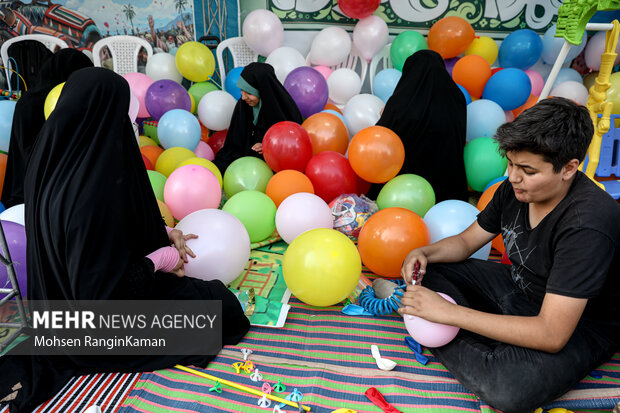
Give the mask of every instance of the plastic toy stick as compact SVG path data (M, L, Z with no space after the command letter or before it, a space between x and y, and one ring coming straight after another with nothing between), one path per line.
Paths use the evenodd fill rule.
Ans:
M269 399L281 403L297 408L299 403L295 403L280 397L269 394L262 393L261 391L232 382L227 380L221 379L203 372L198 371L178 364L174 366L179 369L194 375L214 381L219 381L222 385L226 385L239 390L244 391L257 396L262 397L263 395ZM310 407L303 405L299 406L306 411L311 411Z

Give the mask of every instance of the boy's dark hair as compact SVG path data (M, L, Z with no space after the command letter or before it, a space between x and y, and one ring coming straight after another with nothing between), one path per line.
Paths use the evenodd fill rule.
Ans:
M517 152L526 151L541 155L546 162L550 162L553 166L553 170L556 174L572 159L578 159L581 163L585 157L594 132L593 125L589 112L585 107L564 98L556 97L543 100L519 115L513 122L505 123L498 128L495 138L499 144L500 150L505 153L511 151Z

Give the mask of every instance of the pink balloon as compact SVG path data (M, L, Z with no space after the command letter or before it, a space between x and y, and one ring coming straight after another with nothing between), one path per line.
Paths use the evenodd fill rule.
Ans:
M333 228L333 218L331 210L325 201L318 196L310 193L302 192L288 196L278 207L275 218L277 231L285 242L289 244L299 235L308 230L319 228Z
M175 218L180 220L189 214L200 209L218 208L221 200L221 189L218 181L214 174L205 167L198 165L185 165L172 172L166 181L164 189L164 201Z
M529 69L524 71L528 76L530 80L532 88L531 94L535 96L539 96L544 86L544 79L540 73L531 69Z
M200 141L194 152L197 157L200 157L206 159L210 161L213 161L215 156L213 149L206 143L204 141Z
M138 117L143 118L151 116L146 108L145 100L146 92L149 87L153 82L153 80L144 74L140 73L128 73L123 76L128 82L132 92L134 93L138 101L139 105L139 109L137 115Z
M332 69L326 66L314 66L316 67L312 67L316 70L327 80L333 71Z
M586 44L584 56L586 65L594 71L600 70L601 62L601 56L604 51L605 45L606 31L600 31L590 38ZM616 57L613 66L619 65L620 61L620 55ZM616 53L620 53L620 41L616 48Z
M512 111L506 111L504 112L506 117L506 122L511 122L515 120L514 115Z
M459 331L458 327L430 322L419 317L409 315L405 315L404 318L405 325L412 338L425 347L433 348L440 347L452 341ZM443 293L437 293L445 299L456 305L454 300L449 296Z
M138 100L134 93L133 93L130 88L130 104L128 113L132 123L135 122L136 119L139 112L140 105Z

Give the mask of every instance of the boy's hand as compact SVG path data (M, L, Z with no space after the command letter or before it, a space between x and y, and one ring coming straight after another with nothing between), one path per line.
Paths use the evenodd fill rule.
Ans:
M437 293L429 289L419 285L409 285L401 300L403 307L399 308L398 313L416 316L432 322L445 324L449 322L452 313L458 306L448 301Z
M412 284L413 280L412 275L417 264L419 264L419 274L416 283L420 284L424 274L426 273L426 268L428 260L425 254L419 248L411 251L406 257L401 268L401 275L407 284Z

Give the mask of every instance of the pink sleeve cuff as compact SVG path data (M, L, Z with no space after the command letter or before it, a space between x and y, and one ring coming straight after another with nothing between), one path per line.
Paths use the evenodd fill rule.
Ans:
M170 233L170 232L174 230L175 229L167 226L165 226L168 236Z
M179 253L177 249L173 247L168 246L158 249L145 257L148 258L152 261L154 265L155 271L170 272L176 267L180 258Z

